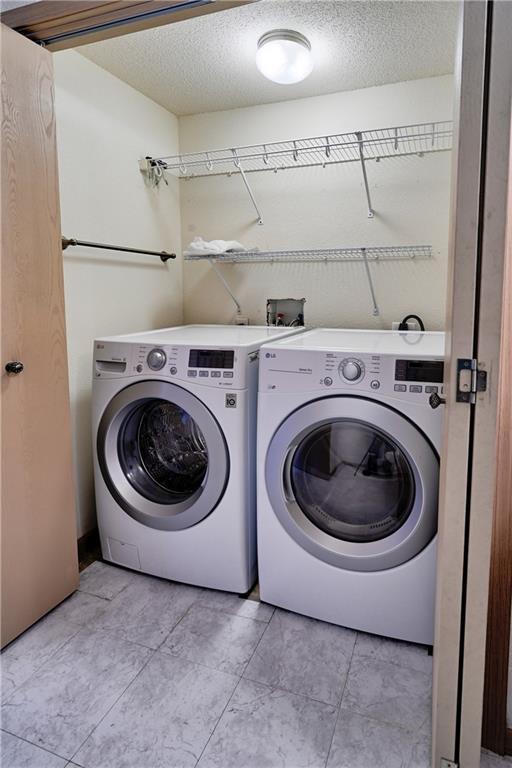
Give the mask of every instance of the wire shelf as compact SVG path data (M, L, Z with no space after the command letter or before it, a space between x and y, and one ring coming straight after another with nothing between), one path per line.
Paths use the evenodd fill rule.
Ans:
M386 260L409 260L428 259L432 257L432 247L427 245L405 246L357 247L332 249L314 249L271 251L261 251L257 250L234 252L219 254L184 254L184 259L188 261L212 261L217 263L298 262L365 262L363 261L374 262Z
M148 164L173 173L183 179L256 172L330 165L413 155L417 155L450 150L452 145L453 126L451 121L444 121L341 134L335 134L323 136L205 151L149 159Z

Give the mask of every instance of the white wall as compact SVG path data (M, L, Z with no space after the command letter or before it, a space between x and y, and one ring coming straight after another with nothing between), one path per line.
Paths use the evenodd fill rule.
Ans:
M181 181L182 234L184 248L193 237L238 239L247 247L274 249L384 245L432 244L435 258L427 262L387 262L370 266L382 315L373 319L363 264L261 264L225 265L221 267L241 303L243 313L249 315L251 323L265 322L266 297L306 297L306 324L371 328L387 327L411 311L421 314L430 330L443 328L444 317L449 205L450 152L427 156L396 159L369 164L368 171L376 218L368 220L361 171L357 164L248 175L266 222L260 227L255 222L254 211L239 176ZM452 76L445 76L286 102L179 118L180 148L182 152L424 122L452 119ZM234 307L208 264L184 263L184 313L186 322L230 322L234 315Z
M156 154L178 151L178 120L169 112L74 51L54 55L62 227L63 235L86 240L180 252L179 184L174 181L156 190L147 187L138 169L137 159L149 152ZM90 417L92 341L95 337L177 324L182 321L182 275L181 258L163 265L158 258L70 247L64 254L65 291L71 402L77 490L79 536L95 526Z

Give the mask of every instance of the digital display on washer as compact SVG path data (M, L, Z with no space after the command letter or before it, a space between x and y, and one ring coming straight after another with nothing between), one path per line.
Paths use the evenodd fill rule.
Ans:
M210 349L206 350L190 349L189 360L188 366L191 368L203 368L232 369L234 366L234 350L220 350Z
M443 383L443 377L444 365L443 361L423 360L397 359L395 366L395 381L438 383Z

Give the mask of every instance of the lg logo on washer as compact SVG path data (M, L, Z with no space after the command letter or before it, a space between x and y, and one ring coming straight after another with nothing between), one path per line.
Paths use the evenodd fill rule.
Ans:
M237 406L237 394L230 393L226 393L225 398L225 407L228 408L236 408Z

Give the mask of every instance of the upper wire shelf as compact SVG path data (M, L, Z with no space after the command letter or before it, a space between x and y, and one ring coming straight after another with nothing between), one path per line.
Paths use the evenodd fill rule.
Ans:
M262 225L262 216L246 175L250 173L268 171L276 172L294 168L315 167L357 162L361 165L370 219L374 215L367 176L366 161L418 155L451 150L454 126L451 121L434 122L347 133L328 135L189 153L155 158L147 157L139 162L141 171L146 172L156 185L167 171L182 179L189 179L223 175L240 175L257 214L257 222Z
M313 249L266 251L259 250L230 252L219 254L184 254L184 259L188 261L214 261L218 263L278 262L334 262L365 261L374 262L384 260L400 260L429 259L432 255L432 247L428 245L414 245L410 246L391 246L357 247L330 249Z
M265 171L273 171L312 166L325 166L335 164L360 161L360 149L366 160L377 160L393 157L423 154L451 149L453 128L451 121L445 121L341 134L338 134L206 151L150 159L154 164L158 164L163 170L171 171L181 178L188 178L240 173L242 168L246 173Z

